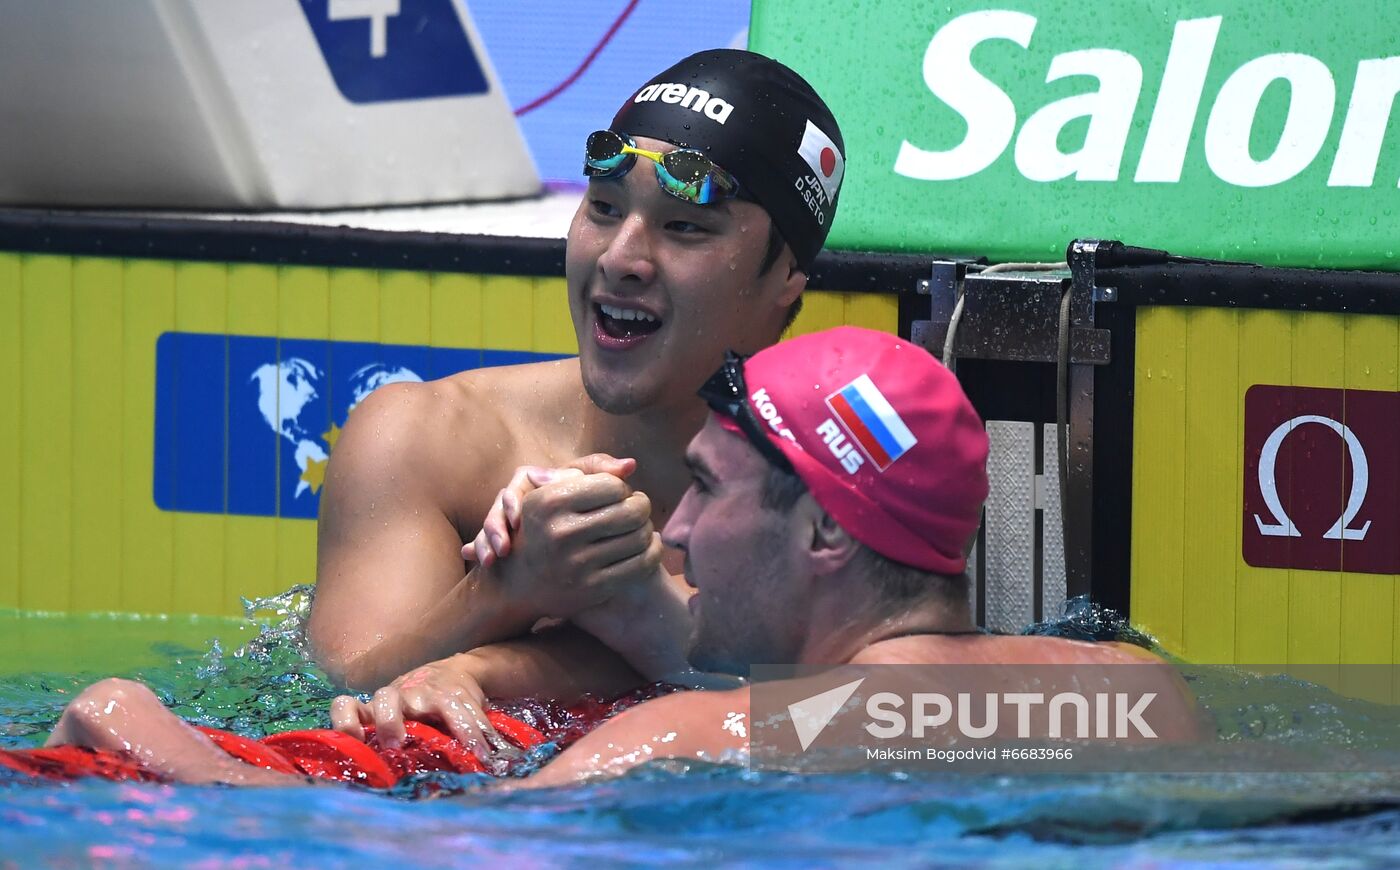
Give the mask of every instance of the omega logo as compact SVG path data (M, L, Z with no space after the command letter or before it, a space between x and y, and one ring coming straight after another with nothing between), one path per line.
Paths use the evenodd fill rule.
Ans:
M1275 467L1279 448L1295 427L1310 423L1326 425L1345 440L1352 467L1350 496L1343 513L1323 535L1326 540L1364 540L1372 524L1368 519L1360 529L1349 528L1365 501L1369 483L1367 457L1363 446L1351 429L1330 417L1309 414L1294 417L1277 426L1267 438L1260 453L1258 481L1262 496L1275 523L1266 523L1258 513L1253 514L1260 534L1273 537L1301 537L1300 533L1283 508L1277 488Z
M1248 567L1400 575L1400 437L1400 391L1254 384L1246 390L1243 404L1242 509L1239 515L1241 556Z

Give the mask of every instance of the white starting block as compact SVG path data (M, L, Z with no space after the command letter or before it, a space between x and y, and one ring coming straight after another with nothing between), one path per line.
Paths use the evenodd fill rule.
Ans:
M319 209L522 197L540 192L538 174L464 3L454 0L0 0L0 125L0 204L245 209Z

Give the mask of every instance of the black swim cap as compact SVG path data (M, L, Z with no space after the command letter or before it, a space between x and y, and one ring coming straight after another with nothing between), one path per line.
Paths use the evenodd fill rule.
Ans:
M610 126L614 132L668 141L680 147L699 149L738 180L742 194L762 205L793 252L801 269L807 272L825 240L834 216L845 163L843 139L835 118L815 90L793 70L765 56L744 50L716 49L693 54L650 80L619 109Z

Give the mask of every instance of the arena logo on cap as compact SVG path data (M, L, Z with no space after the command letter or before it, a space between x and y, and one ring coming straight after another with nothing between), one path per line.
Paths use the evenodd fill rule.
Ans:
M826 404L862 451L881 473L916 444L917 440L899 415L866 373L862 374L844 387L827 397Z
M734 109L733 105L718 96L713 96L705 90L676 83L658 83L644 87L634 98L633 103L639 103L659 100L669 104L678 104L683 108L688 108L697 113L701 113L723 126Z

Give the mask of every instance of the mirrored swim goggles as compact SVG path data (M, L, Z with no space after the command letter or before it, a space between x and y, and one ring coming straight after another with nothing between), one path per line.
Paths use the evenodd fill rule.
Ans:
M726 351L723 365L696 393L709 407L733 420L748 439L764 458L780 469L790 474L796 474L793 465L780 448L771 441L766 433L766 426L757 417L747 399L748 393L743 374L743 358L732 351Z
M645 157L655 164L657 180L664 192L686 202L703 205L736 196L739 190L737 180L700 151L686 148L663 152L640 149L631 138L609 130L600 130L589 135L586 144L584 174L589 177L617 178L626 174L635 164L637 156Z

